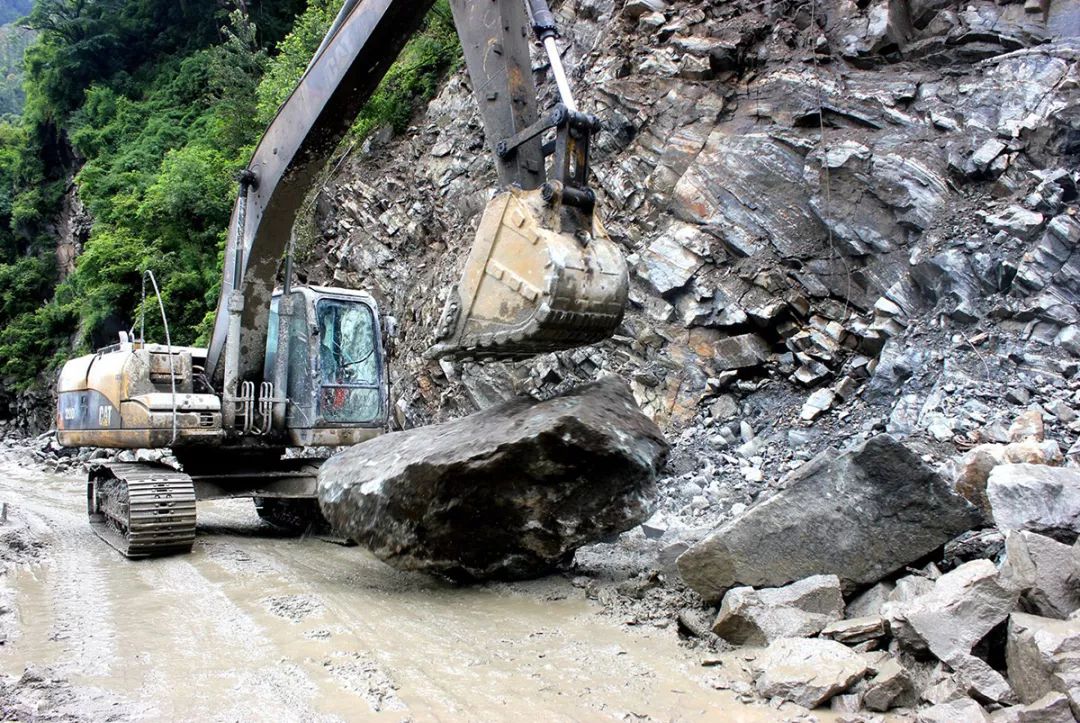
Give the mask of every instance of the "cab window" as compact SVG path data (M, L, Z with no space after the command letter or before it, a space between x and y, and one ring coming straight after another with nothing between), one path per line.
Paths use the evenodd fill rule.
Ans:
M380 367L381 361L374 317L370 307L361 302L323 299L316 305L319 333L319 414L325 421L335 423L361 423L378 421L382 415L381 402Z

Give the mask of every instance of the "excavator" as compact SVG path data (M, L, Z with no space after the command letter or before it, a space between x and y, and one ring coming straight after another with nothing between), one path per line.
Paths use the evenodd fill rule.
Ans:
M434 0L346 0L294 91L281 106L239 177L239 190L230 221L220 296L208 349L172 345L161 295L157 294L167 343L147 343L144 333L120 332L118 343L64 364L58 377L57 436L63 446L133 450L170 448L183 471L152 461L151 455L132 453L90 467L87 485L88 518L96 534L129 559L190 552L195 538L197 500L251 497L260 516L276 526L300 531L319 515L315 484L320 463L294 451L355 445L386 431L388 422L387 327L373 296L360 290L292 285L291 235L305 195L412 34L420 27ZM596 117L577 109L558 48L556 21L545 0L450 0L451 10L500 184L483 213L458 284L450 290L428 356L456 360L513 360L594 343L612 336L621 321L629 292L626 261L597 216L595 194L588 184L590 140L601 126ZM559 101L541 113L530 52L532 36L543 48Z

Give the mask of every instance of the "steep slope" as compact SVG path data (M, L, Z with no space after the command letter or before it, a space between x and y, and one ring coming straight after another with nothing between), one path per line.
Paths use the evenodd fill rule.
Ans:
M558 7L567 55L584 107L605 119L595 163L605 222L632 262L633 306L617 336L604 344L516 365L443 365L422 360L447 287L455 280L494 178L465 76L456 75L402 139L369 143L342 166L319 200L319 237L307 262L308 279L371 289L400 322L400 335L391 362L395 421L405 427L458 416L519 392L542 396L609 372L629 379L642 406L679 440L664 506L691 524L713 524L735 505L749 503L792 466L832 441L854 442L879 429L925 435L942 460L1030 403L1070 405L1077 354L1077 277L1070 251L1080 238L1076 214L1080 29L1075 3L1059 0L1040 5L883 0L868 2L664 2L660 0L569 0ZM1067 448L1079 430L1048 412L1051 434Z

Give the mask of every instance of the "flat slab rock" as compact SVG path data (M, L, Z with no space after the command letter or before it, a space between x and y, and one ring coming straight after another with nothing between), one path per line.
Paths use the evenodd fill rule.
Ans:
M656 493L655 480L670 448L658 427L640 412L626 383L612 377L546 401L515 400L451 422L386 435L351 448L325 462L319 473L319 499L324 514L338 532L369 548L381 560L399 569L428 572L464 581L486 579L520 579L538 576L571 559L576 548L631 529L647 519Z
M733 586L776 587L817 574L836 574L845 585L873 583L928 553L963 532L981 526L983 513L952 491L948 483L910 450L890 435L880 435L845 453L825 452L795 471L784 489L738 518L726 523L678 558L678 568L685 581L706 600L716 601Z

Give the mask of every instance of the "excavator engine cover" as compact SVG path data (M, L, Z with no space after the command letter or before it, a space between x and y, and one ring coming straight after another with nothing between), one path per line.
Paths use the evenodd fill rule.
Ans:
M428 356L455 359L516 359L596 343L612 336L622 319L629 287L625 257L607 234L595 212L548 203L542 190L526 191L512 189L493 197L485 210L459 284L452 289L436 332L436 343Z

